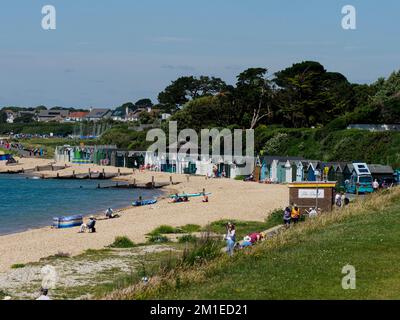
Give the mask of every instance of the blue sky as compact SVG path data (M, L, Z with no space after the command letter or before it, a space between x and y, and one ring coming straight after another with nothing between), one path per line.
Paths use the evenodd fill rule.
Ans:
M248 67L267 67L272 73L302 60L319 60L328 70L342 72L352 82L368 83L399 69L400 53L400 24L398 20L400 1L396 0L324 0L212 0L193 1L189 0L58 0L1 0L0 8L0 106L35 106L43 104L49 106L88 107L115 107L125 102L147 97L153 98L173 80L182 75L207 75L220 77L229 83L234 83L236 75ZM341 8L349 3L357 8L357 30L343 30L341 26ZM57 11L57 30L45 31L41 28L42 7L49 4L54 5Z

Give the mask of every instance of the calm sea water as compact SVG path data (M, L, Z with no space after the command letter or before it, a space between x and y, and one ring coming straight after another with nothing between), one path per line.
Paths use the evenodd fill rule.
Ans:
M128 206L141 195L144 199L156 197L163 193L159 190L123 189L96 189L99 181L93 180L35 180L19 175L0 175L0 235L17 232L33 228L51 225L53 217L80 214L86 215L93 214L105 211L109 206L114 209ZM112 184L111 182L104 181L100 181L101 185Z

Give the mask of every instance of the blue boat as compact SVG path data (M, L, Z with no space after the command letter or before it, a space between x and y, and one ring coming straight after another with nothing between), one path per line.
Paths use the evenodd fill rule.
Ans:
M157 200L153 199L148 199L146 200L136 201L131 204L134 206L142 206L149 205L157 203Z
M61 229L62 228L70 228L74 227L79 226L83 223L83 216L81 215L73 215L75 216L59 217L54 217L53 220L53 227Z
M7 161L11 159L11 154L1 154L0 157L0 161Z

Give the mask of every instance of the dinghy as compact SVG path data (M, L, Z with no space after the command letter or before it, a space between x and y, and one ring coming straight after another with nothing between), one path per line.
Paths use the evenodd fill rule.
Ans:
M154 199L148 199L146 200L136 201L131 204L134 206L142 206L154 204L158 201Z
M83 216L81 215L73 215L75 216L58 217L54 217L53 220L53 227L61 229L62 228L69 228L77 226L80 226L83 222Z

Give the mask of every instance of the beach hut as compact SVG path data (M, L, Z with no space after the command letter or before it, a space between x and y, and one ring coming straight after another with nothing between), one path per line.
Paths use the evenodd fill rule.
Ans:
M319 163L319 161L310 161L307 170L307 181L319 181L321 176L320 172L317 167Z
M270 165L268 165L266 161L263 159L261 163L260 176L260 181L266 181L270 179Z
M301 157L291 157L269 156L263 156L262 159L262 168L261 173L264 169L264 175L271 181L275 182L286 183L288 179L286 176L290 174L285 171L289 171L289 168L286 168L287 162L289 160L292 172L292 176L291 180L295 179L297 167L297 162L304 159ZM260 180L265 180L264 178Z
M395 182L394 177L394 171L392 167L388 165L372 164L367 164L368 167L372 176L373 180L377 179L380 183L384 182L387 184L391 184Z
M344 175L344 170L346 166L349 163L345 162L335 162L334 164L333 162L334 170L334 178L332 181L334 180L337 181L337 185L340 187L344 187L345 185L344 180L345 182Z
M336 175L336 163L330 162L321 162L316 166L317 170L321 173L321 180L324 181L335 181Z
M344 166L343 173L343 178L344 182L349 181L351 178L354 170L354 166L353 163L348 163Z

